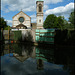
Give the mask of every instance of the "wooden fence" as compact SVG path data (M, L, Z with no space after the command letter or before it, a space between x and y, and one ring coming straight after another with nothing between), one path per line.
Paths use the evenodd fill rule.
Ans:
M9 30L1 30L1 37L0 35L1 41L4 41L6 43L11 43L16 42L14 43L19 42L25 42L30 41L31 42L35 42L35 30L19 30L15 31Z
M18 35L14 32L16 31L6 30L1 29L1 37L0 35L1 41L4 41L6 43L11 43L15 42L20 35L16 36ZM19 32L20 32L20 31L19 30Z

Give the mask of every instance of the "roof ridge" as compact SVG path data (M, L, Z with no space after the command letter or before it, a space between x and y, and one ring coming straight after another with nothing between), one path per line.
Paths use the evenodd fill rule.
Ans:
M21 11L12 17L13 18L21 12L22 12L30 18L32 17L29 16L21 10Z

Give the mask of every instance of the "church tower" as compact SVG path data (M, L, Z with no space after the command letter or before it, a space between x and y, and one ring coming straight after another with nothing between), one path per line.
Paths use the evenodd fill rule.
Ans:
M37 14L36 13L37 20L37 29L42 29L43 27L43 5L44 1L42 0L36 0L36 6Z

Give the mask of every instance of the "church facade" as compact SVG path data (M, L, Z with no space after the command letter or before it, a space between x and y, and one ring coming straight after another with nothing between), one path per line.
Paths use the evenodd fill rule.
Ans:
M22 11L21 11L17 14L14 16L13 16L12 20L13 18L12 25L13 28L24 29L34 29L32 28L37 29L42 29L43 27L43 2L45 2L41 0L37 0L36 3L36 8L37 12L36 17L37 22L35 23L31 23L31 17L26 14Z
M21 11L13 17L13 27L20 28L18 29L22 28L20 29L24 28L22 29L26 28L30 28L31 26L31 17L30 17L22 11Z

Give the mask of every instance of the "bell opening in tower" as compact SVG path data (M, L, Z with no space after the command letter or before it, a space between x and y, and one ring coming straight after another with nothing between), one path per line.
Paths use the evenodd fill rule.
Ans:
M39 4L39 12L42 12L42 6L43 5Z

